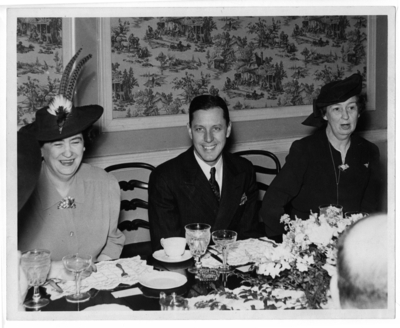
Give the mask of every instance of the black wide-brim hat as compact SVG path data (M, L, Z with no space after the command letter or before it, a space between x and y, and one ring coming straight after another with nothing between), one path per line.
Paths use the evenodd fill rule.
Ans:
M343 80L334 81L326 84L321 89L319 96L313 102L313 111L302 124L307 126L320 127L324 125L325 121L322 116L321 108L331 105L343 102L352 97L360 94L362 90L362 76L359 74L354 74Z
M103 107L96 105L86 105L88 106L74 107L72 108L70 113L66 119L64 124L61 130L57 120L57 116L50 113L47 106L37 111L34 123L26 125L23 129L34 135L38 141L47 142L59 140L81 133L92 125L100 118L103 113Z
M17 134L17 160L18 174L17 172L18 180L18 211L20 210L29 198L36 186L40 173L42 160L40 148L36 139L31 137L32 135L23 131L19 131Z

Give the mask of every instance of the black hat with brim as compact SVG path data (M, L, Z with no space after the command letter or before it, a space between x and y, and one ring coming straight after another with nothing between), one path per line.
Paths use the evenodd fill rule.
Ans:
M87 129L99 119L103 113L103 107L96 105L86 105L88 106L73 107L64 124L61 129L57 121L57 117L48 111L49 107L45 107L37 111L34 122L25 126L24 129L35 136L38 141L49 142L64 139L80 133Z
M23 130L17 133L17 152L18 182L18 211L20 210L29 198L36 186L39 177L42 159L39 144L36 139L32 137L32 135Z
M302 124L308 126L319 127L324 126L326 122L323 118L320 108L339 103L344 102L348 99L352 97L360 94L362 90L362 76L359 74L354 74L349 77L343 80L336 81L328 83L322 87L319 96L313 102L313 111Z

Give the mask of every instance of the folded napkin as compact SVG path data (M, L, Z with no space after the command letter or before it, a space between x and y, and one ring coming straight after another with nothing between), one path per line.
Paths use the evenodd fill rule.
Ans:
M211 252L214 254L216 254L215 250L210 249L201 259L201 263L203 267L212 268L216 268L220 266L221 266L222 262L219 261L212 257Z
M152 266L148 266L145 261L141 260L139 255L134 258L121 259L114 261L103 261L96 264L97 268L97 272L93 273L88 277L81 281L81 292L85 292L93 288L99 290L107 290L115 288L120 284L132 285L138 282L138 279L140 275L149 273L154 271ZM63 281L58 284L63 290L63 293L58 292L50 285L46 285L46 291L52 300L60 298L64 296L73 294L76 292L75 281ZM122 270L116 266L117 263L121 264L124 270L129 275L124 277L121 276Z

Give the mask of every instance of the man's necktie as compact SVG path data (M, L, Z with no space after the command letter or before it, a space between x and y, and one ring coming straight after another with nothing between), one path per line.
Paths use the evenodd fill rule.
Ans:
M211 176L209 180L209 182L211 186L211 188L215 195L218 201L220 201L220 189L218 184L215 178L216 168L214 167L212 167L210 172Z

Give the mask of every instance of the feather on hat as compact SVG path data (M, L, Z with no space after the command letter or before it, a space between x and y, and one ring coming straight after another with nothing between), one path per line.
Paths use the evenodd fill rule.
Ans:
M73 66L79 55L82 50L82 47L71 59L65 68L60 82L59 93L50 102L48 106L38 110L36 113L36 117L34 122L23 127L23 129L35 135L36 139L40 141L54 141L70 137L83 131L90 126L100 118L103 112L103 108L98 105L92 105L76 107L73 104L73 99L75 87L80 73L84 65L93 56L90 54L81 59L71 74Z

